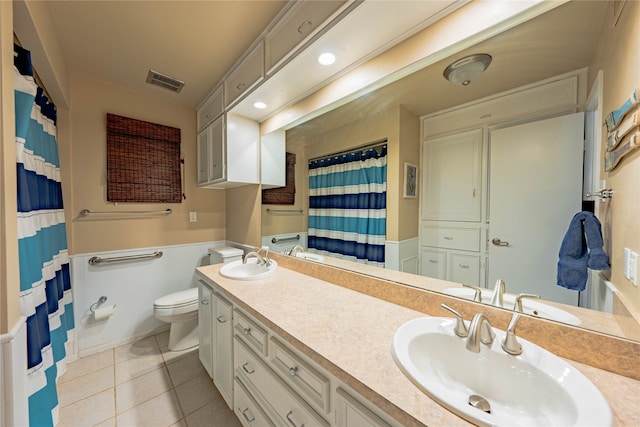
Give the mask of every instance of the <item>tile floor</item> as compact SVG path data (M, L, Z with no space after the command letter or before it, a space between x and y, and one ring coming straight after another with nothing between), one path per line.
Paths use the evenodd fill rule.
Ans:
M241 427L240 422L224 401L199 361L197 348L182 352L170 352L167 347L168 331L135 342L78 359L68 364L66 373L59 379L58 386L60 413L59 427L87 427L92 426L109 427Z

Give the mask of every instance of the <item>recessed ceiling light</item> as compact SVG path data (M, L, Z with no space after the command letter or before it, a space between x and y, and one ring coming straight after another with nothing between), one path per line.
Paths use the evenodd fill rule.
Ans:
M254 103L253 106L258 109L265 109L267 107L266 103L259 101L258 101Z
M332 53L327 52L320 54L318 58L318 62L323 65L330 65L334 63L336 59L335 55Z

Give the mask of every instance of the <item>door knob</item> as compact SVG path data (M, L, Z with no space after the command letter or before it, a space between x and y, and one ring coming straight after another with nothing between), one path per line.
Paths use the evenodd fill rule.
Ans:
M508 242L504 242L502 241L498 238L493 238L491 242L492 242L493 245L498 246L509 246L509 244Z

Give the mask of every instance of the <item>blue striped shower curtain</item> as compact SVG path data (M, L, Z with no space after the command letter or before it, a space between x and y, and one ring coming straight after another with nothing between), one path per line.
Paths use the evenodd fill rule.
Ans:
M309 204L308 247L311 252L321 253L362 263L384 267L385 257L386 223L386 192L387 146L384 145L377 150L373 148L311 161L309 163Z
M20 276L20 303L22 314L27 317L27 382L30 426L54 426L58 420L58 401L56 380L66 370L65 360L75 338L72 296L56 136L56 108L43 94L42 88L38 87L34 80L29 51L14 46L14 64L17 170L18 241Z

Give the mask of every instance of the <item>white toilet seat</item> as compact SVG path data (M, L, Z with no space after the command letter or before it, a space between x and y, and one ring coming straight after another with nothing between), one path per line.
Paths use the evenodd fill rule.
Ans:
M176 292L163 296L159 298L154 301L154 308L176 308L184 306L191 305L195 303L197 307L198 297L198 288L190 288L185 290Z
M193 347L198 344L197 326L199 301L198 292L198 288L189 288L189 289L173 293L160 297L154 301L154 317L160 320L171 324L170 330L169 345L169 350L182 350Z

